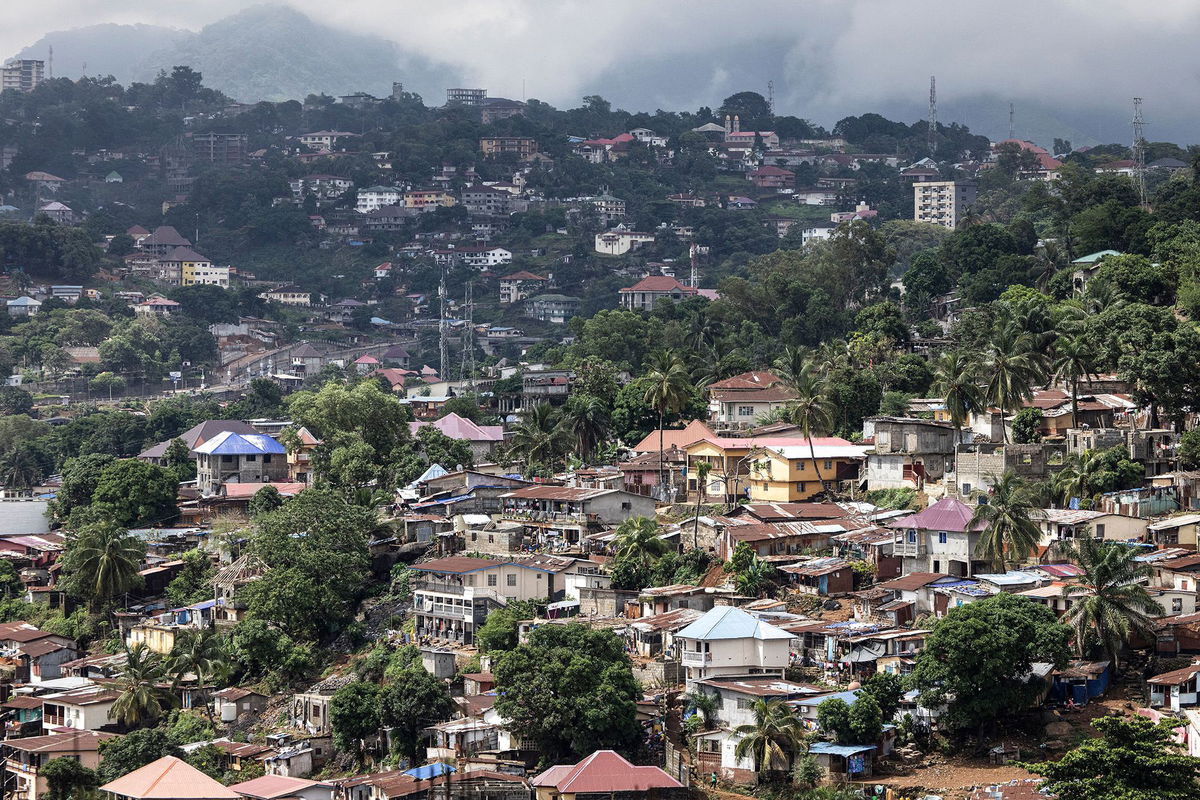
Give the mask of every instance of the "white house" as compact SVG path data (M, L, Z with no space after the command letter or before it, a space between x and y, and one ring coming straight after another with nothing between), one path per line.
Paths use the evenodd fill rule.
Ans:
M404 196L404 190L396 187L378 186L379 185L358 190L356 208L359 213L368 213L389 206L394 206L402 204Z
M726 675L782 675L789 662L790 642L797 637L790 633L760 620L742 609L730 606L718 606L708 611L699 619L676 634L681 662L687 670L687 681L689 689L695 681Z
M638 232L625 229L622 225L611 230L596 234L594 248L597 253L608 255L623 255L643 244L655 242L655 235L651 233Z
M1155 708L1165 708L1179 713L1185 707L1197 706L1198 700L1198 676L1200 676L1200 662L1184 668L1154 676L1147 680L1151 692L1150 707Z

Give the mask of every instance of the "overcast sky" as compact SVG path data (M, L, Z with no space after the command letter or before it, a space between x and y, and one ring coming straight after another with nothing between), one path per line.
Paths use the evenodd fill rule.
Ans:
M664 107L689 108L712 103L730 90L753 88L765 93L765 77L775 79L778 110L821 120L889 105L918 107L927 93L929 75L937 74L940 104L986 92L1000 98L1035 98L1113 114L1113 138L1127 138L1130 97L1142 95L1150 122L1189 116L1200 100L1200 52L1193 46L1200 31L1200 3L1188 0L1020 0L987 4L974 0L676 0L462 0L430 3L400 0L286 0L288 4L323 22L357 32L388 36L408 50L457 66L470 82L488 87L494 95L519 96L523 79L527 96L573 106L583 94L611 94L596 82L619 83L623 74L636 85L622 84L631 104L660 100ZM0 53L13 54L48 31L103 22L159 24L194 29L253 3L242 0L41 0L0 3ZM670 66L686 63L686 80ZM658 68L650 71L630 66L647 62Z

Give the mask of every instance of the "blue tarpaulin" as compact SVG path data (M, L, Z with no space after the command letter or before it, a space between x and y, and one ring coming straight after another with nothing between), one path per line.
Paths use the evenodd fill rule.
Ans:
M411 776L418 780L426 780L449 773L455 772L456 768L448 764L441 762L434 763L418 767L405 771L404 774Z

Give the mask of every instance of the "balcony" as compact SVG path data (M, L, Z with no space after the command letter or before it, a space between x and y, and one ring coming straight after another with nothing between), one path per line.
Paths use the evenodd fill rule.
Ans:
M894 542L893 549L893 555L897 556L916 557L924 554L925 550L923 543L919 537L918 540L910 542L905 539L901 539Z
M681 655L681 663L685 666L705 666L711 663L712 659L712 652L700 652L684 650Z

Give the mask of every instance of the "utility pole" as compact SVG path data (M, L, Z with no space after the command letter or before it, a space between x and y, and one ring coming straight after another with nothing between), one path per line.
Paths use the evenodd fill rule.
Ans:
M929 102L927 128L927 141L930 157L933 157L936 153L936 132L937 128L936 107L936 81L935 76L930 76L930 83Z
M1135 168L1135 182L1139 195L1139 201L1142 206L1147 205L1147 196L1145 178L1145 145L1144 130L1145 122L1142 115L1142 97L1133 97L1134 111L1132 122L1133 134L1132 151Z

